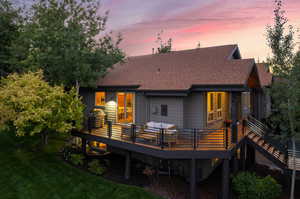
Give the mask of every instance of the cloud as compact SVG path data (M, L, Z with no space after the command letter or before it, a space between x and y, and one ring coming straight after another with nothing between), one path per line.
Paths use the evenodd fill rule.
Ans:
M261 54L266 47L263 34L264 34L266 25L272 23L273 13L273 1L269 0L188 0L184 1L168 0L161 1L159 0L146 1L134 0L104 0L104 2L110 2L104 6L111 10L108 23L108 27L123 34L124 39L121 45L129 55L135 55L151 53L151 49L156 46L155 42L157 33L164 29L163 38L167 39L172 36L175 49L194 48L199 41L205 45L216 44L227 44L224 42L229 42L240 43L245 49L240 50L252 56L255 51ZM291 22L296 23L300 21L300 13L296 11L300 9L300 0L286 0L284 7ZM267 53L259 56L265 57ZM261 46L259 50L256 49Z

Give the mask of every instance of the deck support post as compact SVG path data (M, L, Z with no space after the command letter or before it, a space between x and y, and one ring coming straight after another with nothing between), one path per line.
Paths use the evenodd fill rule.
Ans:
M86 146L87 142L85 138L81 138L82 143L81 148L82 146L82 152L85 156L86 154Z
M241 146L240 151L240 156L241 164L241 168L244 172L245 168L246 165L245 164L245 155L246 157L245 152L246 145L244 142Z
M124 177L127 181L128 180L130 179L130 175L131 171L130 172L131 162L131 153L128 151L127 150L125 157L125 170Z
M233 169L233 173L236 174L238 172L239 168L239 164L237 156L237 151L235 151L232 159Z
M229 161L228 159L224 159L223 161L222 170L222 199L229 199L229 178L230 174Z
M238 141L238 131L237 127L238 117L238 100L240 93L238 92L231 92L231 121L232 119L231 127L232 143L235 143L235 145Z
M191 199L196 199L197 195L196 188L196 167L197 169L196 163L196 159L192 158L194 159L191 159L190 164L190 185Z

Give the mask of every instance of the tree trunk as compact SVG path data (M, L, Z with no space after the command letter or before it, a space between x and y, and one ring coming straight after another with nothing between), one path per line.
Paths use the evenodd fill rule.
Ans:
M296 174L296 154L295 137L296 133L295 128L295 115L293 113L292 106L293 108L289 98L288 103L288 114L291 131L292 150L293 166L292 170L291 187L290 199L294 199L295 182Z
M78 97L79 95L80 84L78 80L76 80L76 90Z
M292 140L292 148L293 154L292 152L293 164L293 168L291 182L291 186L290 199L294 199L295 182L296 174L296 151L295 142L295 138L293 135Z
M48 133L45 129L45 131L43 131L42 136L42 141L43 145L47 145L48 143Z

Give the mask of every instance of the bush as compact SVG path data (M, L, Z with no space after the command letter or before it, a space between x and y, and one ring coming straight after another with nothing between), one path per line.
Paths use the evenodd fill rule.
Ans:
M238 195L240 199L255 199L256 197L255 191L257 179L256 175L253 173L245 172L241 172L243 173L240 173L236 176L233 179L233 189Z
M281 193L281 185L278 184L275 179L270 176L264 177L266 178L261 178L257 176L253 173L246 172L242 172L237 175L233 180L233 188L234 190L237 194L240 199L275 199L279 197Z
M92 160L88 165L88 170L93 173L97 175L102 175L106 170L106 168L102 166L98 160Z
M259 195L258 198L263 199L271 199L278 198L281 194L281 185L278 184L275 179L270 176L268 176L266 177L258 180L258 182L256 188L258 192Z
M84 162L84 156L81 154L71 154L70 157L71 162L75 165L80 166L82 166Z

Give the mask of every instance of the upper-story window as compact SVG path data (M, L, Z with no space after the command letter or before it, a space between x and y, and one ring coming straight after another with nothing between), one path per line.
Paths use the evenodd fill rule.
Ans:
M96 92L95 97L95 106L105 106L105 92Z

